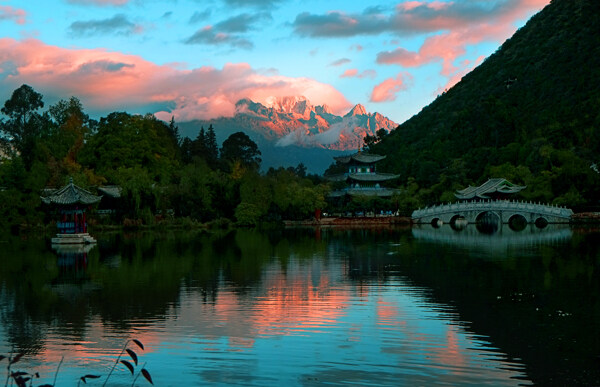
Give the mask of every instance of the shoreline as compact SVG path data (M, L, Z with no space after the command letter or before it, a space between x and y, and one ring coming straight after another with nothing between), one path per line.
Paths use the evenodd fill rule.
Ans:
M282 222L286 227L309 226L334 227L339 226L351 227L353 226L358 227L371 226L369 227L397 225L402 226L409 226L413 223L410 217L387 216L381 216L377 217L355 217L351 218L341 217L325 217L318 220L316 219L295 221L287 220Z

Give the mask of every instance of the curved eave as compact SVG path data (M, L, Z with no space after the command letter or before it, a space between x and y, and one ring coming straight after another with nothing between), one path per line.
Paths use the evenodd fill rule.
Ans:
M84 205L89 205L97 203L101 200L102 196L97 196L86 190L76 186L72 183L71 183L61 189L54 192L53 194L46 197L40 197L45 204L68 205L73 205L77 204Z
M346 156L342 156L334 157L335 160L341 163L346 164L352 161L365 164L370 164L378 162L386 158L388 156L382 155L359 153L354 154Z
M325 177L328 181L337 182L345 181L347 178L347 174L336 174L338 175L333 175L325 176Z
M401 176L396 174L374 173L357 173L353 174L349 174L348 177L349 180L352 180L364 182L372 182L387 181L399 178Z
M389 197L401 191L397 189L377 188L369 189L361 188L357 189L347 188L349 189L340 190L331 192L328 196L331 198L335 198L345 196L345 195L356 196L362 195L363 196L370 196Z

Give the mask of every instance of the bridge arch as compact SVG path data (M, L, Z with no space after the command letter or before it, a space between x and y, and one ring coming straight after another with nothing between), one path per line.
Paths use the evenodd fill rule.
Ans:
M511 216L510 216L508 220L508 224L511 230L516 231L521 231L527 227L528 221L526 217L524 215L519 213L516 213Z
M431 221L430 223L432 227L437 228L439 228L442 222L440 218L438 217L434 217Z
M478 213L475 217L475 223L502 223L502 218L498 213L494 211L486 210L487 211L482 211Z
M549 223L547 219L543 217L539 216L534 222L535 226L541 229L546 227Z

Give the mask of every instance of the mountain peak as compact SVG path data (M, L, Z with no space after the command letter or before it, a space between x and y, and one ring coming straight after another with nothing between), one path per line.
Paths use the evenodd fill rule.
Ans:
M356 104L345 116L346 117L353 116L368 115L364 106L360 104Z
M283 97L271 97L267 98L265 102L265 106L281 112L288 113L297 113L304 114L308 110L312 110L312 106L306 97L302 96L287 96Z

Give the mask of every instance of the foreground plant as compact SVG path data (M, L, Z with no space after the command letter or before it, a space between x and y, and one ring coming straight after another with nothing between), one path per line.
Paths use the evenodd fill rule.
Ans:
M105 386L117 365L122 363L131 373L133 378L132 387L133 387L141 374L149 383L153 385L153 381L149 372L145 367L146 363L144 363L139 371L135 372L138 365L138 356L136 352L128 347L131 342L135 343L141 350L145 350L143 345L138 339L131 339L126 341L125 345L117 358L106 379L102 385ZM10 354L8 357L4 355L0 355L0 362L7 358L8 360L6 381L4 387L14 384L18 387L27 387L29 381L29 387L33 386L33 380L40 377L38 372L32 373L21 371L11 371L11 367L23 357L25 353L20 353L15 355ZM85 385L89 379L99 379L101 375L88 374L81 377L78 381L78 387L82 381ZM54 376L53 384L44 384L37 387L55 387L57 376L64 359L64 357L62 357ZM121 359L121 358L126 351L133 362Z
M116 360L103 385L105 386L113 372L116 366L120 363L127 367L131 373L133 377L132 387L141 373L144 377L149 383L153 385L153 382L150 374L145 368L145 362L144 364L139 372L135 375L135 368L138 364L138 357L136 353L131 349L127 346L132 342L136 344L141 350L144 350L144 346L139 340L135 339L129 339L125 344L122 350ZM121 360L122 355L126 352L131 358L135 366L128 360ZM98 377L94 375L85 375L87 376L80 379L86 384L85 378Z

